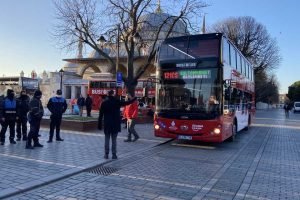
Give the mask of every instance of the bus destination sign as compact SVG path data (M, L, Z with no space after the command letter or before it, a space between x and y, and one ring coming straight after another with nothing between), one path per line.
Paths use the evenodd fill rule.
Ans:
M179 68L190 68L198 66L197 65L197 63L176 63L176 67Z
M174 71L164 72L163 77L168 80L173 79L207 79L211 78L211 74L210 70L202 70L199 69L195 70L186 70Z

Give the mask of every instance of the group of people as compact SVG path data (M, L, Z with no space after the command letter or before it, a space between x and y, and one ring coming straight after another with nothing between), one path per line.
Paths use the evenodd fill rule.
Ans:
M20 96L15 99L15 92L8 88L7 95L5 98L0 99L0 120L1 124L0 141L1 146L5 144L5 136L8 126L10 131L9 140L11 144L16 144L15 137L15 125L17 122L17 141L21 140L26 141L25 149L33 149L36 147L44 147L39 141L39 136L40 124L44 113L44 109L41 101L42 93L40 90L36 90L32 98L27 95L25 91L21 91ZM102 103L99 111L98 128L102 130L102 121L104 117L104 131L105 137L104 158L108 160L110 145L110 138L112 141L112 159L117 159L117 144L116 140L118 134L121 130L121 124L120 107L125 107L123 114L127 121L128 136L124 142L134 142L138 140L139 136L135 130L135 125L138 114L138 103L135 96L134 98L129 94L126 95L125 101L122 101L114 97L114 91L110 90L107 97ZM63 113L67 110L67 105L66 101L62 96L62 91L57 89L56 96L50 98L47 104L47 107L51 113L50 120L50 127L48 143L53 143L54 132L56 129L56 141L65 141L60 135L60 127ZM27 135L27 121L30 125L30 129Z
M74 113L74 108L76 103L79 109L79 115L82 116L83 114L84 106L86 107L87 115L87 117L91 117L91 113L93 101L91 97L88 94L86 98L85 99L81 93L80 96L77 100L78 101L74 101L77 99L72 99L71 102L72 109L72 113Z
M44 109L41 101L42 93L40 90L36 90L31 100L24 90L20 92L20 96L17 98L15 98L15 92L8 88L6 97L2 98L0 102L0 120L1 124L0 141L0 145L4 145L5 141L5 135L8 127L10 133L9 138L10 144L16 144L15 137L15 125L17 122L17 141L21 140L26 141L25 149L32 149L35 147L44 147L39 141L39 133L41 120L44 114ZM62 96L62 90L57 90L56 96L50 98L48 102L47 107L51 113L50 119L51 119L50 125L49 140L46 142L51 143L53 140L54 131L56 128L56 141L64 141L60 136L60 126L62 118L62 114L66 111L67 107L66 101ZM27 121L30 125L30 129L27 135Z

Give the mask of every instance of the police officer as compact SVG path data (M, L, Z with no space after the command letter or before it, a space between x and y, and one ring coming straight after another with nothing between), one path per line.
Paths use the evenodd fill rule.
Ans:
M44 113L44 110L40 98L41 100L42 93L40 90L36 90L33 97L30 101L29 103L29 107L28 120L30 124L30 131L29 131L25 149L32 149L35 147L42 147L44 146L39 143L38 135L39 135L40 124L42 117ZM31 143L33 139L34 145L33 147Z
M15 133L15 123L18 115L17 114L17 105L15 97L14 98L15 94L14 91L10 89L8 89L7 92L7 96L3 99L0 114L1 124L2 126L0 134L0 144L3 145L4 145L5 141L5 134L8 126L9 126L10 132L10 137L9 137L11 145L12 144L16 144L15 139L14 141Z
M23 137L23 141L26 141L27 139L27 114L29 110L29 103L30 99L25 90L22 90L19 98L17 98L18 111L19 117L18 115L17 126L16 132L17 130L17 141L20 141L21 139L21 134Z
M57 90L56 95L55 97L50 98L48 102L47 107L51 113L50 120L51 118L50 127L49 140L46 142L50 143L52 142L54 133L54 129L56 128L56 140L59 141L63 141L63 140L60 136L60 127L62 118L62 114L66 111L67 107L67 105L66 100L60 95L62 95L62 91L61 90Z

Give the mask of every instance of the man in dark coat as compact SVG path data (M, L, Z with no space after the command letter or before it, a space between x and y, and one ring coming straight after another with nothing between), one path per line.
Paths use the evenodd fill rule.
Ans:
M121 106L125 106L130 104L136 100L136 97L128 101L121 101L113 97L114 92L115 91L111 90L108 92L108 96L102 103L100 109L98 121L98 129L101 130L102 128L102 119L104 116L104 123L105 145L105 153L104 158L108 160L109 148L109 144L110 136L112 139L112 159L117 159L117 154L116 156L117 150L117 145L116 141L118 133L119 132L121 131L121 123L120 108Z
M18 112L17 103L15 97L14 98L15 94L14 91L10 89L8 89L7 92L7 96L3 99L0 112L0 117L2 128L1 127L0 138L0 144L3 145L4 145L5 141L5 134L8 127L9 127L10 131L10 135L9 139L11 144L16 144L15 139L14 141L15 133L15 123L18 117L18 115L17 110Z
M50 143L52 142L54 133L54 129L56 128L56 140L59 141L63 141L63 140L60 136L60 127L63 113L65 112L67 108L67 104L65 99L60 95L62 95L62 91L61 90L57 90L56 95L55 97L50 98L48 102L47 107L51 113L50 120L51 118L50 127L49 140L46 142Z
M29 103L30 99L25 90L22 90L18 99L17 97L18 110L19 108L18 114L19 114L17 122L17 130L16 128L17 136L17 141L19 141L21 140L21 136L23 136L23 141L26 141L27 139L27 114L29 110Z
M87 113L87 117L91 117L91 113L93 101L91 97L88 95L87 96L85 101Z
M28 120L30 124L30 131L29 131L25 149L32 149L35 147L42 147L44 146L39 143L38 134L39 136L40 125L44 112L43 106L41 100L42 93L40 90L36 90L33 97L30 101L29 103L29 107ZM34 144L33 147L31 143L33 139Z
M82 95L81 93L80 96L77 101L77 104L79 108L79 114L81 117L83 113L83 109L85 104L85 99Z

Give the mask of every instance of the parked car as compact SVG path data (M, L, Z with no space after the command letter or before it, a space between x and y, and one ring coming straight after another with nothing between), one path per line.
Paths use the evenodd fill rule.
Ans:
M296 112L300 112L300 102L294 102L293 110L294 108L293 112L295 113Z

